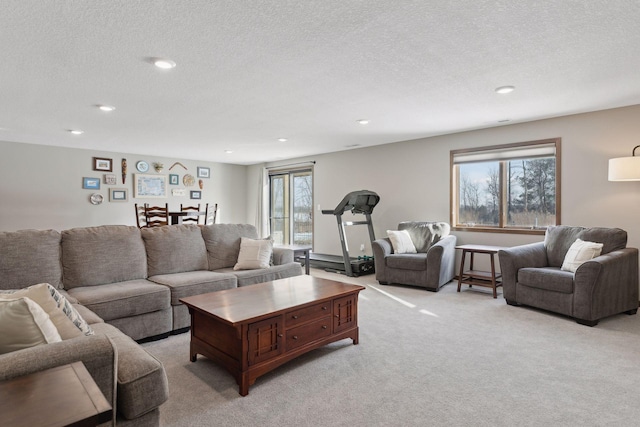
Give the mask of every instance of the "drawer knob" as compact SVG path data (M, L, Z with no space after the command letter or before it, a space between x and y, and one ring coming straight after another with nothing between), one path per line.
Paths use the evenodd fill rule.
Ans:
M297 315L293 315L292 318L294 319L298 319L299 316Z
M296 336L295 334L292 338L295 340L299 339L298 338L297 334Z
M339 318L339 315L337 314L335 314L334 317Z
M322 309L322 310L326 310L329 308L327 306L323 306Z
M322 329L326 330L328 328L326 327L328 326L324 325L323 324Z
M283 334L279 333L281 334L278 334L278 337L283 337Z

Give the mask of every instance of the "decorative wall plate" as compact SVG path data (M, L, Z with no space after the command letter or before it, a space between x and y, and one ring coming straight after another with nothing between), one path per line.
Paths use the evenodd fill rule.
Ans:
M188 174L185 174L183 177L183 184L188 187L193 186L195 183L195 179L192 175Z
M138 171L144 173L148 171L149 169L149 165L147 162L143 161L139 161L136 163L136 167Z
M90 197L90 202L94 205L98 205L102 203L103 201L103 197L102 195L97 193L93 193Z

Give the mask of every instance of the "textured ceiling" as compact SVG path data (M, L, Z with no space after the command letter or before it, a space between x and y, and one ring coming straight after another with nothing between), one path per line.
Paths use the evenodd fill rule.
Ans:
M0 5L0 140L244 164L251 164L501 125L583 112L640 104L640 2L636 0L529 1L429 0L412 1L300 0L189 0L83 1L1 0ZM150 56L172 58L178 66L170 71L158 70L149 63ZM493 89L506 84L517 87L513 94L497 95ZM110 114L98 111L96 104L110 104L118 108ZM83 129L84 135L72 136L67 129ZM359 118L372 121L366 127L355 122Z

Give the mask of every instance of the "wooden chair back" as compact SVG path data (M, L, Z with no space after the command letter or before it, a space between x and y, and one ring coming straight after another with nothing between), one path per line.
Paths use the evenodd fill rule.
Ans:
M215 224L217 215L218 206L217 202L216 204L212 205L207 204L206 208L205 225L208 225Z
M136 202L135 206L136 218L136 224L138 228L143 228L147 226L146 220L145 205L141 205L139 206Z
M146 227L154 227L168 225L169 223L168 206L168 202L163 206L150 206L146 203L145 205Z
M200 222L200 215L197 215L193 216L186 216L182 217L182 223L184 224L188 224L192 223L199 224ZM180 206L181 208L181 212L200 212L200 203L196 206L185 206L181 204Z

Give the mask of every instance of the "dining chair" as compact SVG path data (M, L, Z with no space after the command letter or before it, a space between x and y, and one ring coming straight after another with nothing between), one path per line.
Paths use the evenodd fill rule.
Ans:
M218 208L218 204L217 203L213 205L212 205L210 209L209 204L206 205L205 225L208 225L215 224L216 220L217 212Z
M147 227L146 215L145 210L145 205L141 205L139 206L136 202L135 206L136 218L136 223L138 228L143 228Z
M150 206L147 204L145 204L146 227L154 227L168 225L169 223L168 206L168 202L163 206Z
M198 224L200 223L200 214L195 214L197 215L190 216L186 216L182 217L182 223L185 224L193 223ZM196 206L183 206L181 203L180 207L181 212L200 212L200 203Z

